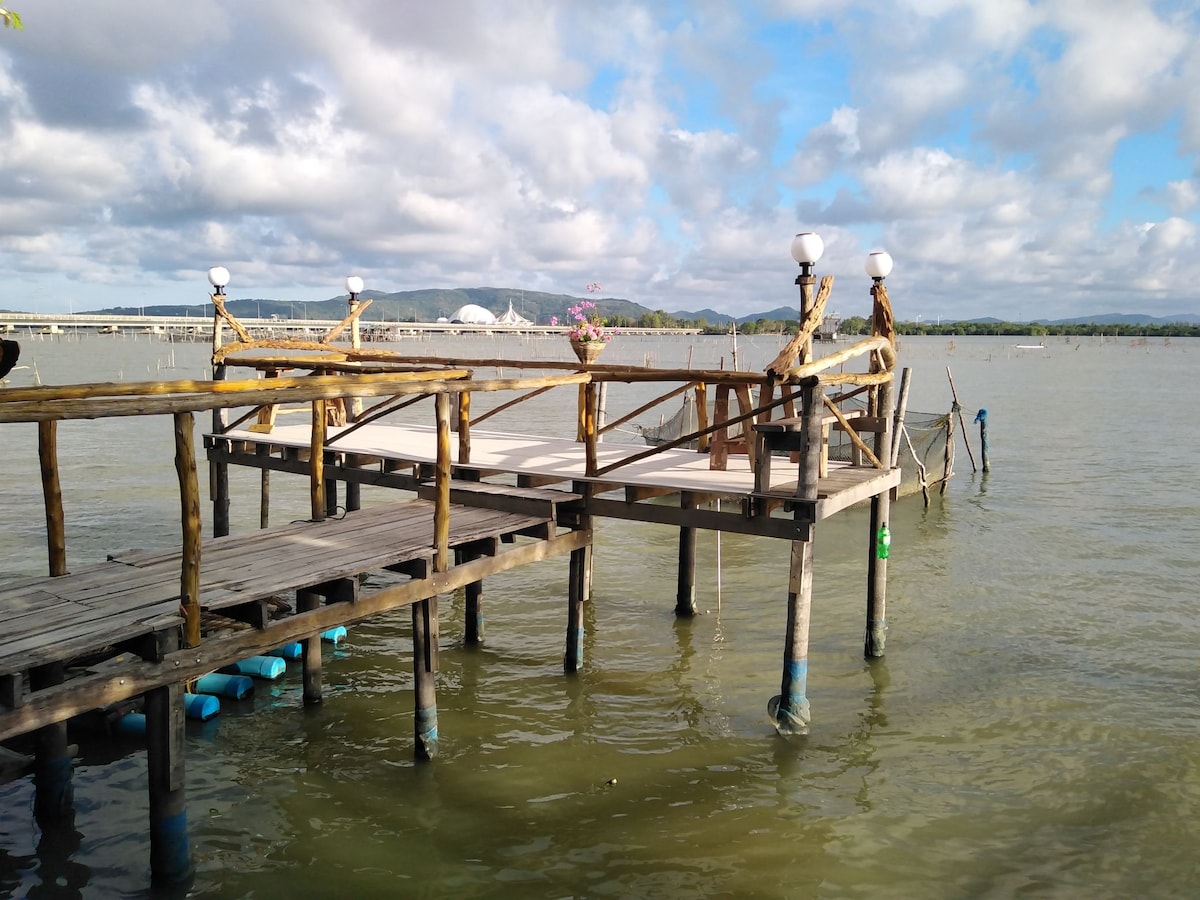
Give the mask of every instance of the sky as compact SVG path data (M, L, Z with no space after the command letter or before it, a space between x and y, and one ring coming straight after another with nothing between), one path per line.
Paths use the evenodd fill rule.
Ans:
M587 296L587 284L655 310L713 310L738 316L797 303L791 236L815 230L826 246L815 272L837 277L828 309L848 316L870 313L865 254L884 248L896 261L887 285L899 320L994 317L1017 321L1116 312L1167 316L1200 312L1200 0L700 0L681 2L509 0L252 0L8 0L26 28L0 31L0 308L47 312L203 302L210 265L230 269L229 297L316 301L342 295L348 273L381 291L490 286Z

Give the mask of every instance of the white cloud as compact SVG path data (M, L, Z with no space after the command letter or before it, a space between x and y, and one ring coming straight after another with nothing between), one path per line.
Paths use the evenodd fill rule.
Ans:
M247 292L325 297L351 267L385 290L482 283L572 292L595 279L650 307L754 311L789 301L791 268L786 243L801 226L824 233L828 271L859 278L864 250L882 241L896 258L894 297L910 292L973 316L975 304L1004 316L1014 279L1062 315L1091 311L1102 288L1193 304L1200 139L1200 52L1195 17L1149 0L888 0L788 0L679 6L624 0L615 5L455 0L431 5L352 0L333 10L312 0L201 0L181 6L131 0L102 4L46 0L25 12L26 30L0 42L0 273L17 296L53 271L90 285L137 286L171 300L193 299L204 268L224 261ZM1111 161L1127 138L1177 133L1190 172L1150 159L1132 189Z

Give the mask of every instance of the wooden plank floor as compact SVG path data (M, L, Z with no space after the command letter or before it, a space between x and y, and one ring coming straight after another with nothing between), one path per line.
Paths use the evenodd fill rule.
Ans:
M180 551L131 551L103 564L60 577L27 578L6 586L0 594L0 620L5 630L0 648L0 675L18 673L49 662L68 661L102 648L179 625ZM370 508L320 522L306 522L205 541L202 551L200 596L202 609L217 610L422 558L432 556L434 504L422 499ZM454 505L451 515L451 547L547 525L550 516L536 516Z
M735 497L754 497L754 475L744 457L731 459L726 470L710 470L710 455L687 449L670 449L622 467L597 479L587 479L583 444L568 440L472 429L471 434L471 463L466 468L530 476L559 482L588 481L631 488ZM370 424L329 445L340 452L418 464L433 464L436 460L436 432L434 427L404 424ZM831 462L828 476L819 480L815 518L819 520L899 484L900 470L886 471ZM228 439L304 451L310 447L310 427L306 424L276 425L269 435L237 429L224 436ZM783 500L795 495L796 465L780 463L773 467L769 495ZM597 461L601 468L646 450L637 444L601 443L597 449ZM330 439L343 429L330 428Z

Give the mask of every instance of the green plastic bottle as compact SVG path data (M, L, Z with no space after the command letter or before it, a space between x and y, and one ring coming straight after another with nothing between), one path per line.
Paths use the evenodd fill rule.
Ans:
M887 523L882 523L878 531L877 537L876 548L877 558L882 559L888 559L890 554L890 545L891 539L889 529Z

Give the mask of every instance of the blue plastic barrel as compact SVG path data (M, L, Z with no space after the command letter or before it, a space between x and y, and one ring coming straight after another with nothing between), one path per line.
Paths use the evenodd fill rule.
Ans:
M196 683L195 687L196 693L228 697L234 699L243 699L253 691L253 680L249 676L233 674L211 673L201 677Z
M286 664L283 659L273 656L253 656L222 669L224 673L247 675L254 677L266 679L275 679L286 673Z
M336 626L335 628L325 631L320 635L323 641L332 643L336 645L342 642L347 636L347 629L343 626Z
M144 736L146 733L146 716L142 713L132 712L124 715L115 722L114 727L116 733L128 736Z
M217 698L210 695L185 693L184 700L185 714L187 718L202 721L206 721L220 713L220 704Z
M301 643L297 642L293 642L267 652L267 655L279 657L290 660L296 660L302 658L303 647Z

